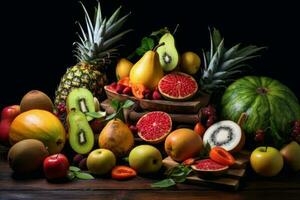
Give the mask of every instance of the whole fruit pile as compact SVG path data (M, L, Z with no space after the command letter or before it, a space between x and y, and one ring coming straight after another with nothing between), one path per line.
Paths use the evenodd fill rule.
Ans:
M7 106L2 110L0 126L0 143L9 147L8 164L17 175L39 173L50 181L55 180L66 181L76 179L94 179L93 175L110 177L117 180L124 180L147 174L163 175L163 160L167 157L179 165L167 171L167 181L163 180L161 184L167 182L173 184L184 182L192 171L203 178L214 176L221 176L229 169L235 167L239 153L246 148L251 151L250 165L257 174L264 176L274 176L280 173L285 164L294 172L300 171L300 106L298 100L291 90L278 81L267 77L246 76L236 80L247 65L246 61L258 56L263 47L235 45L229 48L225 47L224 40L219 31L214 28L210 30L210 49L201 56L194 52L180 52L176 45L176 37L167 29L161 29L142 39L140 47L127 58L119 58L115 67L116 79L111 81L106 78L107 68L117 56L117 42L130 31L120 31L129 14L119 18L120 7L108 18L102 18L100 4L98 1L93 23L89 14L83 5L86 21L86 28L80 26L81 34L75 50L78 63L66 71L56 91L54 104L49 96L41 91L33 90L25 94L18 105ZM175 119L188 113L168 113L158 110L152 111L142 110L143 114L136 121L128 119L122 110L137 107L141 99L147 99L146 102L165 103L166 108L175 101L187 101L198 100L203 93L213 96L222 96L221 102L210 103L197 110L196 120L186 128L186 124L175 123ZM106 98L103 89L107 92L112 92L122 100L111 99L110 112L102 111L103 106L100 102ZM221 88L227 88L223 94Z

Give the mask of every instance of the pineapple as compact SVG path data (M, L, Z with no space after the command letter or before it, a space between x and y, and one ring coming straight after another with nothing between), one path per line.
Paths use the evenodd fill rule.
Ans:
M213 28L213 31L210 30L210 51L203 53L204 63L204 67L202 75L200 79L201 89L209 93L212 93L217 90L222 88L226 88L227 85L233 81L234 81L237 76L242 73L244 68L249 66L245 62L258 56L256 53L266 48L264 47L257 47L253 45L242 47L238 44L228 49L224 48L224 40L220 33L217 29Z
M120 18L119 17L121 7L118 8L108 20L106 18L102 18L100 3L98 1L98 5L95 9L95 20L92 22L86 9L81 2L85 15L86 33L80 23L78 23L81 31L81 37L79 34L79 41L74 43L76 49L74 51L78 62L75 66L68 68L66 72L61 79L60 83L55 93L55 105L58 112L63 112L62 108L64 108L66 99L71 89L81 87L89 89L93 94L94 96L99 97L103 94L103 88L106 83L106 76L105 72L107 65L111 64L112 60L116 58L117 54L117 50L115 45L124 35L131 30L127 30L120 33L118 32L130 14L130 13Z

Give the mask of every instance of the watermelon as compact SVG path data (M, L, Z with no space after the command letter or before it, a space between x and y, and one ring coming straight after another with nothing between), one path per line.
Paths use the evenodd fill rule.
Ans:
M246 112L247 118L245 122L242 126L246 134L246 143L252 143L255 136L255 132L259 129L266 130L266 133L273 145L278 147L287 141L290 137L291 123L295 120L300 119L300 106L298 100L294 94L289 88L278 81L268 77L246 76L234 82L226 89L221 101L221 109L222 107L221 115L223 119L228 119L237 122L240 116L244 112Z

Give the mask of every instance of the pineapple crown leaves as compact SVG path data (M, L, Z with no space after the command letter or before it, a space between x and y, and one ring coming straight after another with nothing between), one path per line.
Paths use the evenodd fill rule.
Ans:
M115 58L118 54L117 53L118 51L116 46L114 46L123 36L133 30L126 30L119 33L119 31L122 27L131 13L129 13L120 18L119 17L121 9L121 6L114 12L108 20L102 17L100 1L95 9L94 20L93 23L87 10L84 5L80 2L84 11L85 16L86 32L80 22L76 22L79 26L81 34L77 33L80 41L74 42L75 48L74 53L79 62L85 62L96 66L97 67L112 63L111 62L111 59Z
M235 45L228 49L224 48L224 39L216 28L211 29L213 30L209 29L210 35L210 50L206 52L203 51L204 67L202 76L200 80L203 90L211 92L217 89L224 88L230 83L235 80L235 77L243 72L244 68L249 67L249 65L245 62L259 56L260 55L256 54L267 47L259 47L252 45L241 47L240 43Z

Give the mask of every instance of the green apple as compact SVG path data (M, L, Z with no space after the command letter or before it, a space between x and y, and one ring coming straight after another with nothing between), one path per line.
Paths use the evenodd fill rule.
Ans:
M285 161L290 167L291 169L295 171L299 171L300 169L300 146L297 142L293 141L292 141L281 149L280 152L282 155Z
M98 175L102 175L108 173L116 164L116 160L115 156L112 151L111 151L107 149L96 149L89 154L87 158L87 167L90 173Z
M276 149L272 147L267 147L263 146L257 148L251 153L250 160L251 165L254 171L259 174L263 176L274 176L276 175L282 170L283 166L283 158L279 151Z
M138 173L152 173L156 172L161 168L162 164L162 156L159 150L156 148L150 145L140 145L131 150L131 151L129 155L129 163L130 167L134 168Z

